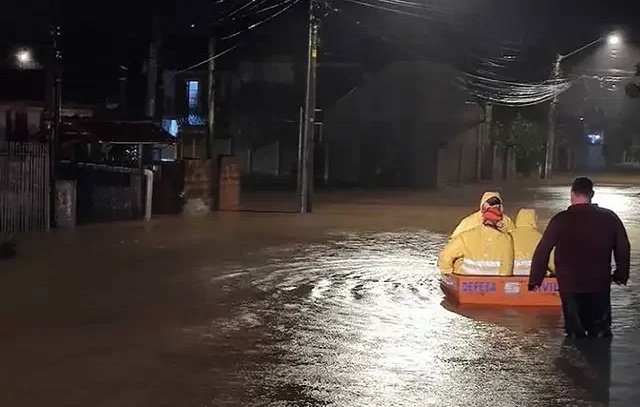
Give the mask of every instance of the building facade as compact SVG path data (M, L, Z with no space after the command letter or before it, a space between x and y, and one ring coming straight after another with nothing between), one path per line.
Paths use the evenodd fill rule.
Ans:
M484 116L483 111L457 83L458 72L447 66L428 62L395 62L368 80L343 98L331 109L326 112L326 121L323 133L328 155L328 178L331 182L348 184L437 188L477 180L477 168Z
M4 101L0 100L0 141L27 141L41 131L44 121L44 114L45 110L42 102L30 101L26 100L22 101ZM94 109L92 106L75 104L65 104L62 109L62 116L92 117L94 114Z

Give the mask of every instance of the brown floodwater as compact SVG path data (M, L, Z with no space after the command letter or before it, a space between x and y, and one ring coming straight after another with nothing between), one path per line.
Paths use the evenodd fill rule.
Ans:
M613 287L614 341L567 342L562 335L560 310L457 307L442 301L435 260L449 229L462 212L473 210L474 202L467 205L446 198L447 204L392 206L382 203L329 206L306 218L291 214L220 214L201 219L164 219L145 226L138 224L92 226L64 234L32 237L22 245L21 258L1 264L0 329L0 406L10 406L446 406L567 406L634 405L640 391L637 344L640 303L633 275L629 287ZM633 273L638 267L640 189L619 186L598 188L596 201L618 212L628 228L633 246ZM525 204L539 209L544 218L567 206L566 188L545 187L504 192L509 211Z

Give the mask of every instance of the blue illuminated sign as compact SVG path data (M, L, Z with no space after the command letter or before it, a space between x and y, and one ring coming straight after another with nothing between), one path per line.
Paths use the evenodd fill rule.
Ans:
M462 292L471 293L496 293L496 284L491 282L463 282L461 285Z
M553 293L558 292L558 286L557 282L543 282L540 287L538 291L538 292L547 293Z

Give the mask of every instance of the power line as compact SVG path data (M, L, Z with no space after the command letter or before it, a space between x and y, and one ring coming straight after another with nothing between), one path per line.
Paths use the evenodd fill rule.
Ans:
M179 74L191 70L208 63L209 62L218 58L235 49L240 45L236 44L225 50L215 55L195 64L191 66L175 72L175 74Z
M301 0L287 0L275 6L279 7L288 4L287 6L266 18L243 29L233 34L224 37L220 40L225 40L239 36L253 29L254 29L284 13L300 1ZM196 68L206 64L236 49L241 44L236 44L217 54L188 67L178 71L174 74L179 74ZM250 4L253 0L249 2Z
M402 10L395 9L391 7L382 6L362 1L356 0L343 0L343 1L351 3L384 11L387 11L402 15L404 15L418 18L433 21L443 23L447 23L443 20L439 20L436 18L430 17L424 14L419 14L414 12Z
M297 4L301 0L288 0L281 3L281 5L285 4L290 3L289 5L268 17L258 22L251 25L246 28L235 33L221 38L221 40L226 40L243 34L262 25L263 24L277 17L287 11L292 7Z

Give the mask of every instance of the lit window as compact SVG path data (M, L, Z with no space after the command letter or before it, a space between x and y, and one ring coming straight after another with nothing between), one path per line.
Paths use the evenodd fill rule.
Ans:
M176 137L178 133L179 129L179 128L177 120L173 119L163 119L162 122L162 127L164 131L168 132L171 136Z
M594 145L595 145L603 144L603 138L602 134L596 133L591 133L593 134L588 134L587 136L589 144Z
M199 97L199 81L193 80L191 81L187 81L187 92L189 112L192 113L196 111L198 107Z

